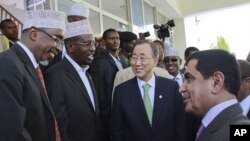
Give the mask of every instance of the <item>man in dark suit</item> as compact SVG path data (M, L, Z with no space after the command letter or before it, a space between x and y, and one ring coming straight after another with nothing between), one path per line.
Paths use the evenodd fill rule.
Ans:
M236 96L239 90L240 84L240 78L239 67L237 62L234 56L225 51L221 50L207 50L196 52L189 57L186 62L187 67L185 74L185 80L183 84L180 89L183 94L184 101L185 107L185 111L193 114L202 119L200 128L197 133L196 140L199 141L215 141L230 140L230 131L229 129L231 124L250 124L250 121L242 114L242 110L239 104L236 99Z
M60 141L60 135L58 131L57 124L43 84L41 72L39 68L38 62L44 59L51 59L55 50L59 47L60 42L64 35L65 24L64 21L65 17L64 13L60 12L42 10L38 11L28 11L25 15L25 20L22 33L21 40L10 49L0 55L0 112L2 113L0 117L0 141Z
M239 90L237 98L240 103L241 106L243 110L243 115L247 116L250 120L250 62L248 62L244 60L237 60L239 64L240 68L241 80L240 90Z
M98 96L104 97L104 103L106 103L102 105L103 109L102 114L106 123L107 128L109 128L110 124L111 108L111 102L113 89L113 85L116 73L120 70L127 67L124 60L118 56L120 41L118 32L114 29L107 29L103 34L103 39L105 44L106 50L104 54L101 57L95 58L93 62L90 67L89 71L93 79L94 84L96 88Z
M112 137L113 141L163 141L167 140L174 141L186 141L186 128L184 108L182 101L181 94L178 92L179 86L177 82L158 76L153 73L153 69L157 64L159 55L159 51L155 43L150 43L146 41L137 41L132 54L131 65L136 77L133 78L119 85L115 88L112 109Z
M45 72L45 78L48 92L52 106L59 124L59 128L62 134L62 141L100 141L105 139L101 136L102 130L102 124L101 119L99 113L100 113L99 104L94 85L90 76L87 71L89 67L89 64L93 61L93 57L95 50L93 33L90 24L88 20L84 20L80 21L72 22L66 25L66 33L64 42L65 42L67 53L64 59L60 62L53 66Z

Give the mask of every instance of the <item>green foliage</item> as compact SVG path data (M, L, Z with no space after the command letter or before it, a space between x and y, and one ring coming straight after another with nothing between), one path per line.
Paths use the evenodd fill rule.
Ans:
M213 43L211 43L210 48L213 49L220 49L230 52L230 48L228 44L223 36L219 36L217 37L217 41L216 45Z

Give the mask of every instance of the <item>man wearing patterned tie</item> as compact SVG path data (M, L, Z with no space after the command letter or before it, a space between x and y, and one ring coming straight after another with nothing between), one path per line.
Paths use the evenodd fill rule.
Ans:
M242 109L237 101L236 96L239 90L240 84L240 78L239 67L237 62L234 56L227 52L222 50L207 50L203 51L196 52L189 57L186 62L187 67L185 74L185 80L180 89L183 95L185 107L185 111L193 114L202 119L200 128L197 133L196 141L230 141L230 125L235 124L250 124L250 122L242 113Z
M111 121L112 137L113 141L164 141L168 140L173 141L186 141L186 127L184 109L182 102L181 94L178 91L179 87L178 83L162 77L158 76L153 73L153 69L157 64L159 55L159 51L155 43L151 43L147 41L140 41L142 40L136 42L132 55L131 62L132 69L136 77L133 78L117 86L114 91L112 110L112 123Z
M39 74L36 73L36 69L40 69L38 63L39 61L52 59L54 55L57 51L64 36L65 24L65 13L46 10L38 10L36 11L30 11L26 12L21 39L8 50L0 54L0 112L2 113L0 117L0 140L5 141L60 141L60 135L52 109L42 82L39 78Z
M62 134L62 141L102 141L106 139L102 136L104 131L103 130L102 120L100 117L99 101L97 96L96 91L91 78L87 71L94 58L95 47L94 44L95 44L93 34L90 23L87 19L83 20L69 23L66 26L65 40L64 40L67 52L66 56L60 62L48 69L45 73L45 80L48 92L50 98L51 104L55 112L56 117L58 121L60 130Z
M237 60L239 64L240 68L241 80L240 90L239 90L237 98L240 103L241 106L243 110L243 115L247 116L250 120L250 62L248 62L244 60Z

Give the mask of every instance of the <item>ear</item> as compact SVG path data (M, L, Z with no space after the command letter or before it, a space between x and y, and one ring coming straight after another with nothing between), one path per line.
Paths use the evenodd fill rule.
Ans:
M179 59L179 65L183 64L182 63L182 59Z
M69 44L66 44L67 51L69 54L74 52L75 50L75 45L73 44L67 43Z
M215 94L219 93L219 90L220 92L222 88L223 90L225 78L223 73L219 71L218 71L214 72L214 73L211 77L211 78L213 82L213 84L212 93Z
M36 41L37 37L37 29L35 27L31 27L29 31L29 39L33 41Z

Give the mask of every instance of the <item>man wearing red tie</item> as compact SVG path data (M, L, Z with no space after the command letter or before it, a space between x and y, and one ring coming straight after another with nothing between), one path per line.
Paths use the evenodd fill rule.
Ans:
M0 118L0 140L7 141L61 141L60 135L55 117L51 107L41 74L38 62L52 59L57 52L64 36L65 24L65 17L64 13L60 12L45 10L39 10L35 11L28 11L25 15L21 40L14 44L11 49L0 54L0 111L2 114Z

